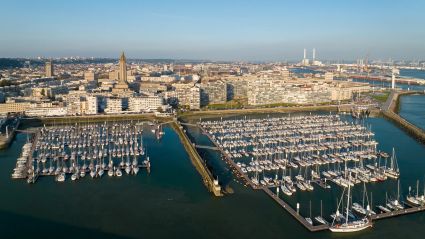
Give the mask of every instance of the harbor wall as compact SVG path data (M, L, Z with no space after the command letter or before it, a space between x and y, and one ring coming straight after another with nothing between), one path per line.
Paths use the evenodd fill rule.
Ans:
M211 117L235 115L247 114L270 113L289 113L298 112L321 111L338 111L341 109L350 108L351 104L347 105L329 105L307 106L281 107L265 108L236 109L216 110L210 110L194 111L182 113L177 116L180 118L207 117L211 116Z
M4 136L6 135L1 135L0 138L0 150L8 148L8 147L10 143L13 139L15 135L15 130L13 130L10 135L9 137Z
M9 137L6 137L6 135L0 135L0 150L8 148L10 144L14 138L16 134L16 130L18 129L20 125L20 121L19 120L15 126L14 126L13 130L9 133Z
M386 118L393 122L412 136L423 143L425 143L425 131L420 128L409 122L398 114L399 108L399 97L403 95L418 94L423 92L408 91L400 92L393 91L390 95L382 110L382 115Z
M172 127L178 135L193 164L198 172L199 172L202 178L204 183L210 192L211 192L216 196L223 196L222 192L220 187L214 185L214 179L212 174L209 170L196 150L196 149L184 131L183 127L177 121L171 123Z

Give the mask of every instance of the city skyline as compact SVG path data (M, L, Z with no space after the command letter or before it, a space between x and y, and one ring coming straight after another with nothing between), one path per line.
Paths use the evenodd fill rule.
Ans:
M353 60L368 57L372 59L384 59L421 60L425 52L425 46L420 42L425 36L424 31L418 31L424 23L420 11L425 4L420 1L411 1L407 4L399 2L389 4L384 1L349 1L339 2L327 1L300 3L271 1L266 4L255 1L234 1L230 3L201 3L194 1L185 1L177 3L169 1L136 3L131 1L83 2L58 3L54 1L45 0L40 2L25 1L4 3L0 16L0 20L5 23L0 28L3 34L0 40L0 57L35 57L39 56L52 57L77 56L88 57L116 57L117 52L125 51L129 58L156 59L190 59L244 61L268 61L301 60L304 48L308 49L308 58L311 58L311 50L316 47L316 58L322 60Z

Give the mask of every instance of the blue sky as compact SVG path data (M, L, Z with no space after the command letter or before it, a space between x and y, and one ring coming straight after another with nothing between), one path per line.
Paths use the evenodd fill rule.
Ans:
M257 1L243 0L208 0L150 0L74 0L70 1L50 0L0 0L0 57L46 56L50 57L69 56L117 57L123 49L129 57L228 60L292 60L301 58L304 47L309 49L309 55L314 46L317 50L317 57L321 59L340 60L350 60L364 57L369 54L371 59L425 59L425 1L419 0L404 1L360 0L329 1L325 0L298 1L270 0Z

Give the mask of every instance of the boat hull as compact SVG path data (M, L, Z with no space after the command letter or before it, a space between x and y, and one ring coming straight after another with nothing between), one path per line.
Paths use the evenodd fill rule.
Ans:
M373 224L372 223L368 223L364 225L349 226L351 225L344 226L346 225L334 226L333 226L328 229L332 232L339 233L345 233L356 232L361 231L373 226Z

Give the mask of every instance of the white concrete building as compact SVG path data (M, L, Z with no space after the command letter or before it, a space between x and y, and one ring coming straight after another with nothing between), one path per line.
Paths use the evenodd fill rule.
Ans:
M86 99L86 107L85 114L91 115L93 114L97 114L98 112L98 101L96 96L87 96Z
M123 106L121 98L107 98L106 103L105 113L109 114L113 114L122 113Z
M324 78L326 81L330 81L334 80L334 74L331 72L326 72L324 76Z
M28 116L39 117L58 116L63 116L67 115L67 108L65 107L39 107L37 108L33 108L25 111L25 114Z
M153 112L157 111L158 108L164 109L165 106L163 98L159 96L144 96L140 97L133 97L129 98L129 111L134 112Z

